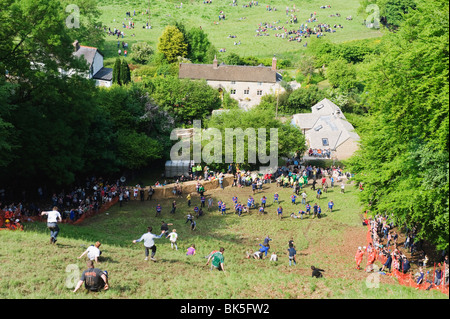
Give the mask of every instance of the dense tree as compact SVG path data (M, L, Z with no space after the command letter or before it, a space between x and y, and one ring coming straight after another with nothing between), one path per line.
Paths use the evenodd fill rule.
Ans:
M68 34L73 40L77 40L83 44L95 47L100 47L104 44L105 34L101 20L101 12L98 7L98 1L94 0L62 0L60 1L65 13L65 19L64 19Z
M189 51L187 56L192 62L197 63L205 63L208 58L208 51L211 45L207 35L202 29L198 28L193 28L188 32L187 37L187 41L189 44Z
M131 57L134 62L141 64L145 64L150 60L152 55L154 52L153 48L147 43L145 42L140 42L132 44L131 50L132 52Z
M429 240L440 249L448 248L449 228L449 172L448 168L449 156L448 138L449 132L449 90L448 86L449 54L449 3L442 0L418 1L416 10L405 16L403 22L396 33L389 33L383 38L381 54L367 65L366 84L368 110L369 114L368 120L362 131L361 149L349 163L356 174L356 181L364 182L364 190L361 194L362 199L366 204L371 203L370 210L374 213L392 214L399 226L415 227L418 231L418 238Z
M341 58L339 58L329 63L327 68L326 73L327 78L332 86L336 88L340 88L345 91L349 91L356 88L358 84L356 68L352 64Z
M248 129L254 129L257 138L259 128L266 129L265 144L264 154L268 155L274 153L270 145L271 140L270 135L270 128L277 129L278 133L278 139L273 142L277 150L278 157L290 157L298 150L301 154L306 150L305 137L298 128L275 118L274 112L269 110L253 109L246 111L238 109L234 109L214 115L206 121L205 128L215 128L220 130L222 138L222 145L223 164L211 164L211 167L226 168L226 155L227 157L225 138L226 134L225 129L242 129L243 133ZM248 138L244 138L244 148L243 161L240 166L242 169L257 169L261 166L270 165L260 161L258 143L249 146ZM252 160L249 161L249 149L256 152L256 163L252 163ZM233 159L237 161L236 150L236 145L233 147ZM210 142L206 140L206 145ZM234 137L234 143L237 143Z
M313 105L320 101L323 97L323 93L319 91L318 87L315 85L311 85L304 88L302 87L292 91L288 98L287 105L280 108L281 111L285 111L287 113L293 114L303 112L310 112Z
M150 95L154 100L157 105L174 116L178 122L185 123L194 120L201 120L211 113L212 110L217 109L221 106L221 102L218 91L212 88L204 81L194 81L187 79L181 79L171 76L153 78L152 82Z
M160 37L158 39L157 49L162 52L169 63L172 63L176 61L178 56L185 57L187 56L187 50L188 46L185 38L182 32L175 26L169 24L164 30Z
M120 58L116 58L113 68L112 81L112 82L116 84L121 85L121 78L120 74L121 68L121 62Z
M129 83L131 80L131 74L129 66L126 60L122 60L120 66L120 72L119 76L120 78L120 83L124 85Z

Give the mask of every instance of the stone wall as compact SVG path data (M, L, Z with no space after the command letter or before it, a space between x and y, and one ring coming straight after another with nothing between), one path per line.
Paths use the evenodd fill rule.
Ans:
M151 199L177 198L178 195L174 195L172 191L176 184L167 184L169 185L158 187L153 187L154 193ZM184 197L188 194L196 194L196 189L197 181L189 181L181 184L182 194ZM219 183L218 179L208 181L200 181L204 188L206 192L214 189L219 188ZM232 174L225 174L223 183L224 187L231 186L234 178ZM134 200L133 195L133 186L129 186L130 190L130 200ZM149 187L145 187L144 199L147 199ZM139 195L137 200L140 200Z

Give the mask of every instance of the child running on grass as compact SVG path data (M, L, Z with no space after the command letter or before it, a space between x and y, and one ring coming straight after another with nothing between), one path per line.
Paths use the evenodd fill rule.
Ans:
M176 229L173 229L172 232L167 235L166 238L170 238L169 239L171 243L171 247L173 250L175 246L175 250L178 250L177 243L178 234L176 233Z

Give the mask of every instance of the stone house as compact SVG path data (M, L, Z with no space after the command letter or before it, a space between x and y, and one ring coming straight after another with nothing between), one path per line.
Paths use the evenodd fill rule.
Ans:
M331 101L325 98L311 107L311 113L302 113L293 115L292 123L301 129L306 138L309 147L313 149L331 150L332 158L339 160L348 159L359 147L360 136L354 131L354 127L347 120L345 116L338 106Z
M216 57L212 64L202 64L180 63L179 68L179 78L196 79L204 79L212 87L217 89L222 95L224 91L229 93L230 97L238 101L241 108L248 109L260 103L261 97L267 94L278 94L285 91L280 84L282 78L281 74L277 72L277 61L274 56L271 67L267 67L262 65L256 66L226 65L224 63L218 64Z

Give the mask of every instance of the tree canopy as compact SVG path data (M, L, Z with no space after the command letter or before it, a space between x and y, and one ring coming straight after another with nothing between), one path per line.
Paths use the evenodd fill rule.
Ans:
M387 34L382 41L382 53L367 64L366 81L367 100L369 116L362 134L361 148L350 164L356 175L356 179L364 183L364 191L361 195L364 203L371 203L370 209L373 213L392 214L396 220L398 225L417 228L419 237L430 240L440 249L448 248L449 224L449 150L448 145L449 123L448 113L449 105L448 73L449 69L449 43L448 2L440 0L417 2L417 8L406 15L397 32Z

